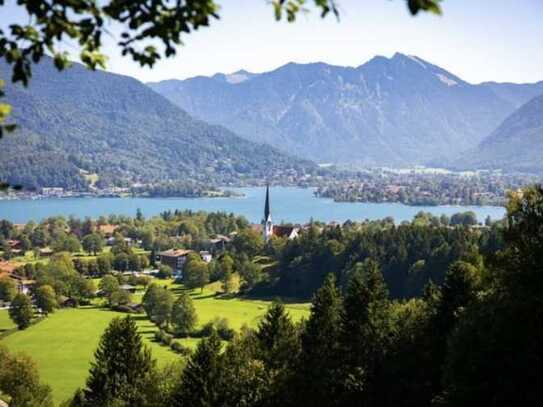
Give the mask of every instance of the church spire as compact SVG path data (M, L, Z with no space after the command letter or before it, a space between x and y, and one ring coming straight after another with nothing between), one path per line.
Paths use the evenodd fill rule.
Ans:
M269 190L269 183L266 187L266 194L264 212L264 219L262 220L264 241L267 243L273 234L273 224L272 220L270 207Z
M264 221L267 221L271 213L270 211L269 192L269 184L267 184L266 189L265 207L264 210Z

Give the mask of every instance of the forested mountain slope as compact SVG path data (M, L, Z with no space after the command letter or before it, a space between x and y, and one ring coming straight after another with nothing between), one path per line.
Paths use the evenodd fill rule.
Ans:
M456 166L462 168L483 168L536 173L543 173L543 94L523 105L511 115L475 149L456 162Z
M13 106L12 118L18 123L18 130L0 140L0 179L29 187L58 186L70 188L84 188L86 182L80 175L80 170L98 174L102 185L186 179L208 182L225 182L249 177L266 178L275 173L313 168L313 164L293 158L270 147L254 143L241 138L225 128L197 120L143 84L132 78L100 71L92 72L77 64L65 72L58 73L49 59L35 66L29 88L12 85L6 87L6 101ZM1 64L0 77L9 79L10 73L7 65Z

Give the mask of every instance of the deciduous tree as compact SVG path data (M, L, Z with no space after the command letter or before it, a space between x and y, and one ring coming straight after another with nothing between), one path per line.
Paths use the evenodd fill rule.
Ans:
M36 306L41 309L43 313L48 314L53 312L58 306L54 289L48 285L43 285L36 290L35 296L36 302Z
M3 277L1 278L0 279L0 300L4 301L9 302L16 296L17 292L17 290L15 282L11 278L7 277Z
M172 312L171 321L177 334L185 335L190 333L195 327L197 320L197 315L191 297L184 291L182 291L173 305Z
M27 295L20 293L15 296L11 302L9 310L9 314L10 318L14 321L18 328L22 330L30 326L34 313L31 300Z

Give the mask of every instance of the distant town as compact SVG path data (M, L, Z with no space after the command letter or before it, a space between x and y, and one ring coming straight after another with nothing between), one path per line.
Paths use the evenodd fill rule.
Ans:
M486 171L458 172L420 167L408 169L377 168L361 170L346 170L326 164L321 173L290 179L279 178L272 181L276 185L307 187L314 188L315 197L330 198L338 202L400 203L413 206L460 205L484 205L503 206L509 192L516 191L526 185L541 182L541 176L518 174L504 174L499 171ZM99 188L94 185L83 191L75 191L55 186L31 190L25 189L8 191L0 194L0 199L35 199L101 197L105 198L118 197L174 197L193 198L234 197L244 195L232 189L237 187L262 186L264 180L227 185L203 185L187 181L170 181L152 184L143 184L137 183L130 186L108 186Z

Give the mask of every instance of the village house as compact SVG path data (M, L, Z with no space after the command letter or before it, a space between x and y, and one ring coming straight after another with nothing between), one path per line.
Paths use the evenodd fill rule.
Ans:
M45 187L41 189L41 194L49 197L53 197L60 196L64 193L64 188L60 187Z
M97 231L105 237L106 239L111 238L118 227L118 225L106 224L102 224L104 225L98 225L97 227Z
M136 292L137 288L135 286L128 284L127 284L120 285L120 289L128 292L134 294Z
M53 251L51 248L43 248L39 250L39 256L42 257L48 257L52 256L54 252Z
M208 251L201 251L199 252L200 256L204 262L209 263L210 263L213 257L211 253Z
M19 240L15 240L11 239L6 241L13 255L18 255L22 253L21 246L21 241Z
M21 264L9 261L6 261L0 260L0 279L5 278L11 278L15 280L15 276L14 272Z
M129 237L122 238L126 244L131 247L137 245L141 243L141 241L133 239ZM115 237L110 237L106 239L106 245L111 246L113 246L115 243L116 242Z
M11 250L17 250L21 248L21 242L22 241L18 240L11 239L6 241Z
M224 252L231 241L231 238L227 236L221 235L216 235L215 237L207 241L207 249L210 253L215 254Z
M159 253L160 263L171 267L175 274L181 272L186 261L188 254L193 253L193 250L179 249L170 249Z

